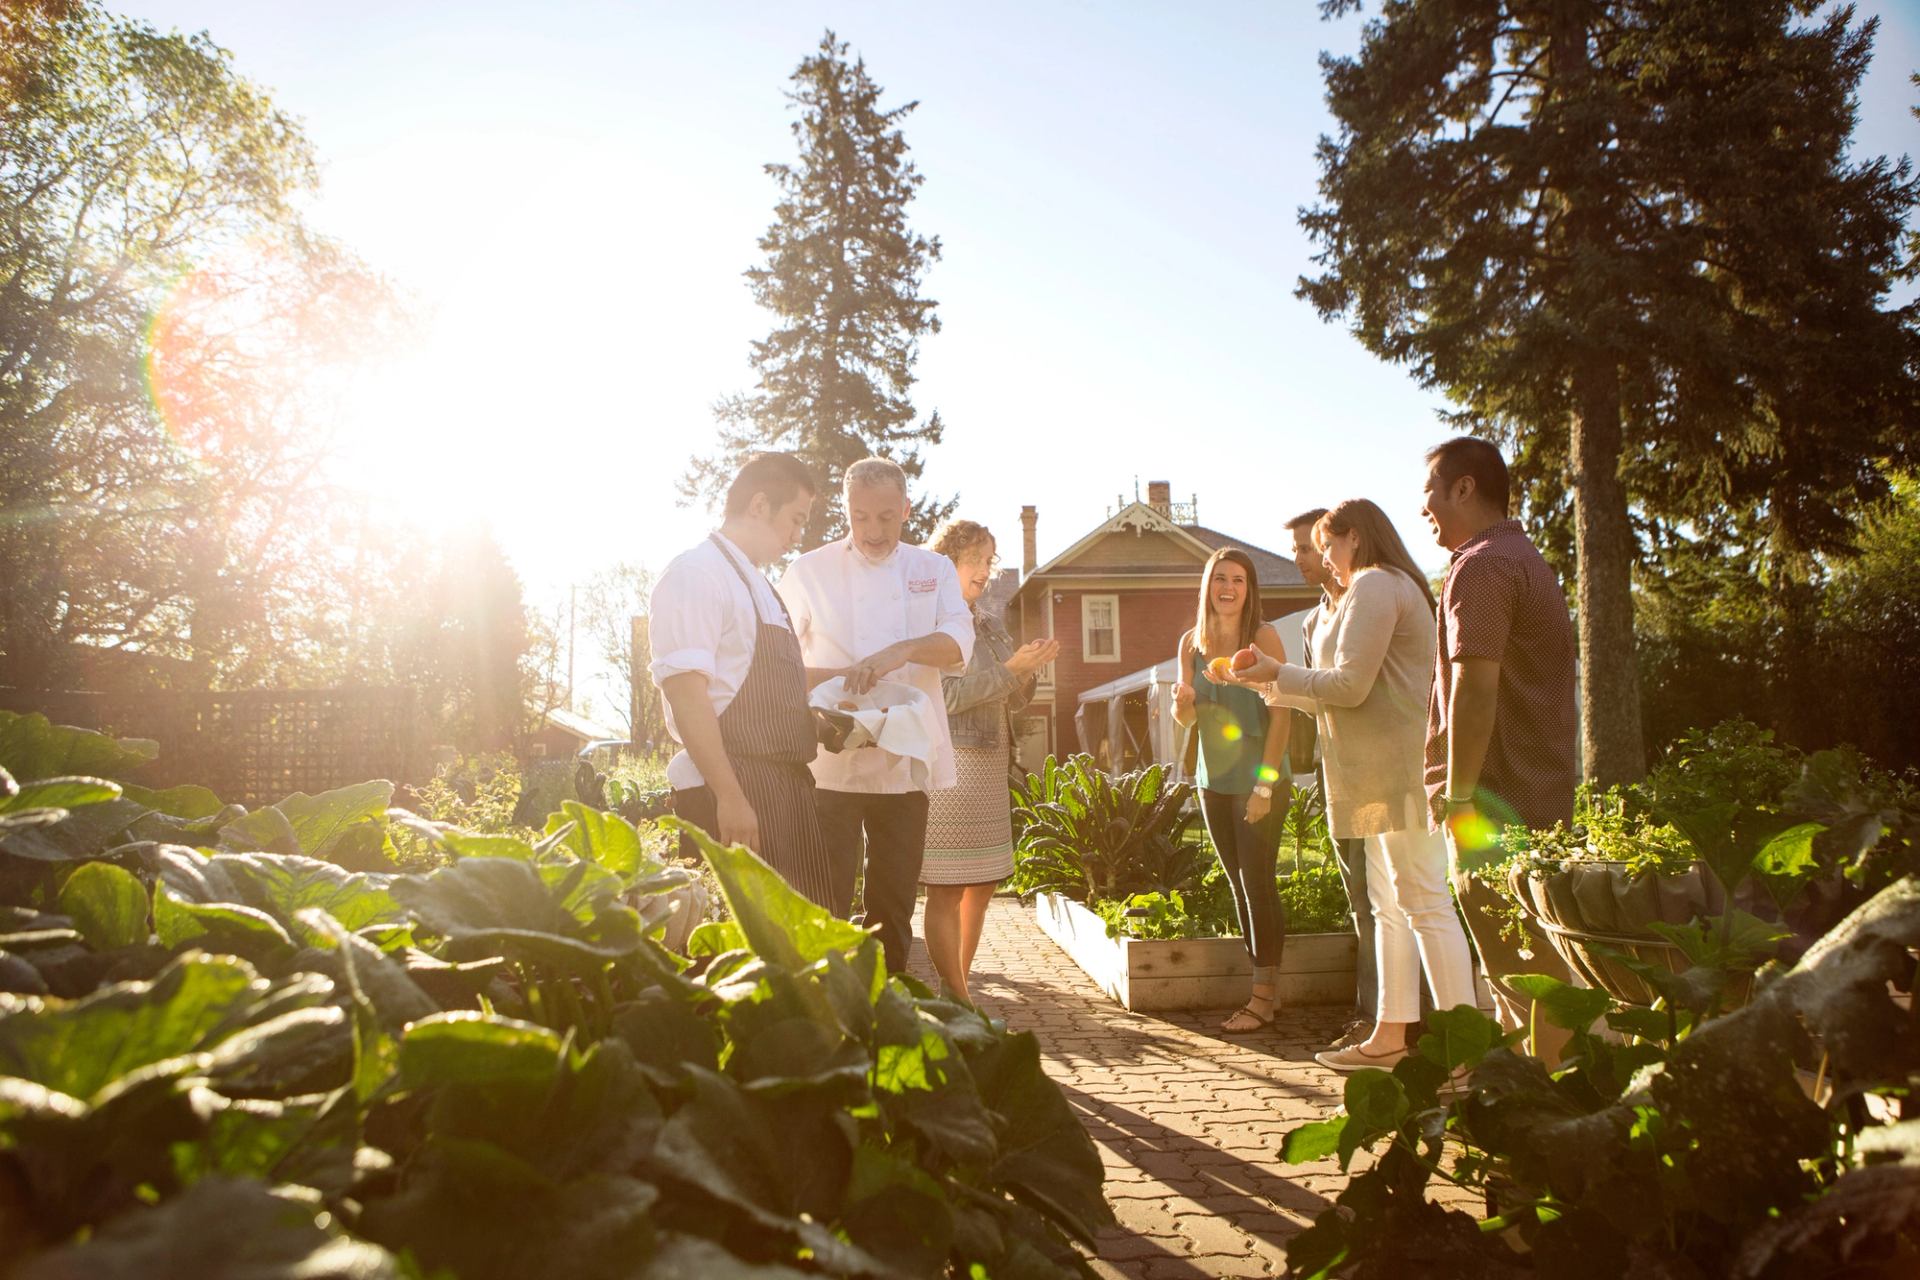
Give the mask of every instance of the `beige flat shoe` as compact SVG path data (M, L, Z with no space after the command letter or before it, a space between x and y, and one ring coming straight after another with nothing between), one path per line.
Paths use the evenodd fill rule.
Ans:
M1372 1035L1373 1023L1364 1019L1355 1019L1346 1026L1341 1035L1328 1046L1328 1051L1338 1051L1352 1048L1364 1043Z
M1410 1050L1403 1048L1378 1054L1368 1052L1358 1045L1347 1048L1324 1050L1315 1054L1315 1059L1319 1064L1341 1072L1349 1072L1367 1068L1390 1070L1394 1064L1408 1056Z

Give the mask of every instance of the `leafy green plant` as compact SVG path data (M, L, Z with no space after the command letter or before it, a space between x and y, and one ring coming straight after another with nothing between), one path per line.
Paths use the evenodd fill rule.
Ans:
M510 833L515 829L512 818L523 788L518 761L509 751L481 755L462 756L437 768L432 780L414 789L412 808L424 817L478 833Z
M85 848L63 837L55 859L0 847L0 864L28 865L0 902L0 1207L12 1276L137 1275L165 1280L220 1274L506 1277L858 1276L1087 1275L1080 1246L1107 1220L1098 1154L1039 1060L1037 1042L886 973L873 938L808 903L747 851L698 840L732 916L696 929L691 961L659 945L687 871L654 858L642 833L616 816L568 803L538 833L478 832L396 810L370 819L373 791L353 787L223 821L204 848L152 840ZM129 803L120 786L94 780L32 789L0 773L0 831L54 833L95 808ZM431 872L356 871L319 856L368 850L367 823L432 847ZM51 767L103 749L96 736L52 726L34 735ZM124 834L124 809L89 829ZM252 836L277 849L220 847Z
M1509 1047L1517 1039L1468 1006L1433 1014L1416 1053L1387 1072L1361 1071L1348 1078L1343 1112L1288 1132L1282 1154L1292 1163L1337 1156L1345 1169L1358 1151L1381 1148L1379 1155L1288 1248L1289 1274L1606 1277L1625 1275L1772 1277L1910 1273L1920 1258L1920 1138L1911 1108L1920 1077L1920 1027L1913 1010L1890 999L1890 986L1912 993L1920 935L1920 882L1908 877L1889 886L1816 944L1791 971L1772 970L1751 1002L1721 1017L1620 1006L1601 993L1537 976L1519 979L1552 1021L1573 1033L1569 1056L1556 1073ZM1491 1215L1483 1222L1425 1199L1435 1178L1486 1197ZM1589 1029L1603 1017L1610 1035Z
M1186 895L1176 890L1169 893L1154 892L1133 895L1123 900L1098 900L1091 906L1106 924L1108 937L1128 936L1148 940L1167 940L1218 936L1231 931L1234 921L1221 919L1213 913L1197 915L1190 911Z
M1058 892L1087 904L1140 892L1183 890L1193 885L1206 865L1204 857L1182 838L1194 815L1187 811L1192 786L1167 780L1165 767L1154 765L1114 777L1099 769L1090 755L1081 753L1062 762L1050 756L1043 767L1012 792L1017 855L1013 886L1021 893Z
M636 824L665 816L671 812L671 789L666 776L666 763L661 759L629 756L616 763L605 776L603 791L606 806Z
M1280 878L1280 894L1290 932L1349 932L1353 927L1352 909L1337 867L1329 861L1304 866Z
M1239 924L1224 873L1216 866L1209 869L1195 890L1135 894L1125 899L1102 899L1090 905L1107 924L1108 935L1160 940L1237 935ZM1288 930L1293 933L1344 932L1353 928L1351 910L1337 868L1326 861L1277 876L1277 888L1285 911Z
M1295 786L1290 790L1288 808L1280 817L1281 829L1280 852L1289 856L1296 870L1313 861L1323 861L1330 841L1325 799L1318 781L1301 786Z

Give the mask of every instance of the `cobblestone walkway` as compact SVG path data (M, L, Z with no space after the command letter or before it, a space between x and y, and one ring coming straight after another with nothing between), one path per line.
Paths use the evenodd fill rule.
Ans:
M1287 1129L1326 1114L1340 1102L1341 1077L1313 1062L1312 1053L1338 1034L1351 1010L1308 1006L1282 1012L1273 1026L1251 1035L1230 1037L1215 1030L1227 1010L1133 1015L1110 999L1045 935L1017 899L999 896L991 905L971 984L976 1003L1017 1030L1032 1030L1041 1041L1046 1068L1080 1113L1107 1167L1106 1191L1119 1223L1102 1235L1096 1269L1101 1276L1153 1280L1282 1275L1285 1241L1331 1203L1346 1181L1333 1159L1305 1167L1282 1164L1277 1147ZM923 949L916 945L912 968L918 976L933 979Z

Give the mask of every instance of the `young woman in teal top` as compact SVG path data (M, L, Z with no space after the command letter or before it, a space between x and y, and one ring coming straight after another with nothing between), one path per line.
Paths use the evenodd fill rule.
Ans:
M1249 1001L1220 1026L1230 1035L1254 1031L1271 1022L1286 925L1276 883L1277 813L1285 813L1291 795L1285 764L1290 718L1284 708L1269 708L1255 691L1209 678L1207 664L1251 646L1283 662L1284 649L1276 631L1259 618L1259 580L1250 556L1238 548L1222 548L1211 556L1203 572L1195 629L1181 636L1177 661L1187 677L1175 686L1175 720L1199 732L1197 781L1203 818L1228 879L1254 974Z

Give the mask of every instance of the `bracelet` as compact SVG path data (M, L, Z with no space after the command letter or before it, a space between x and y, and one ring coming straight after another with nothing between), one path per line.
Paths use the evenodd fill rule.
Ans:
M1443 802L1448 805L1471 805L1475 803L1473 795L1457 796L1443 794Z

